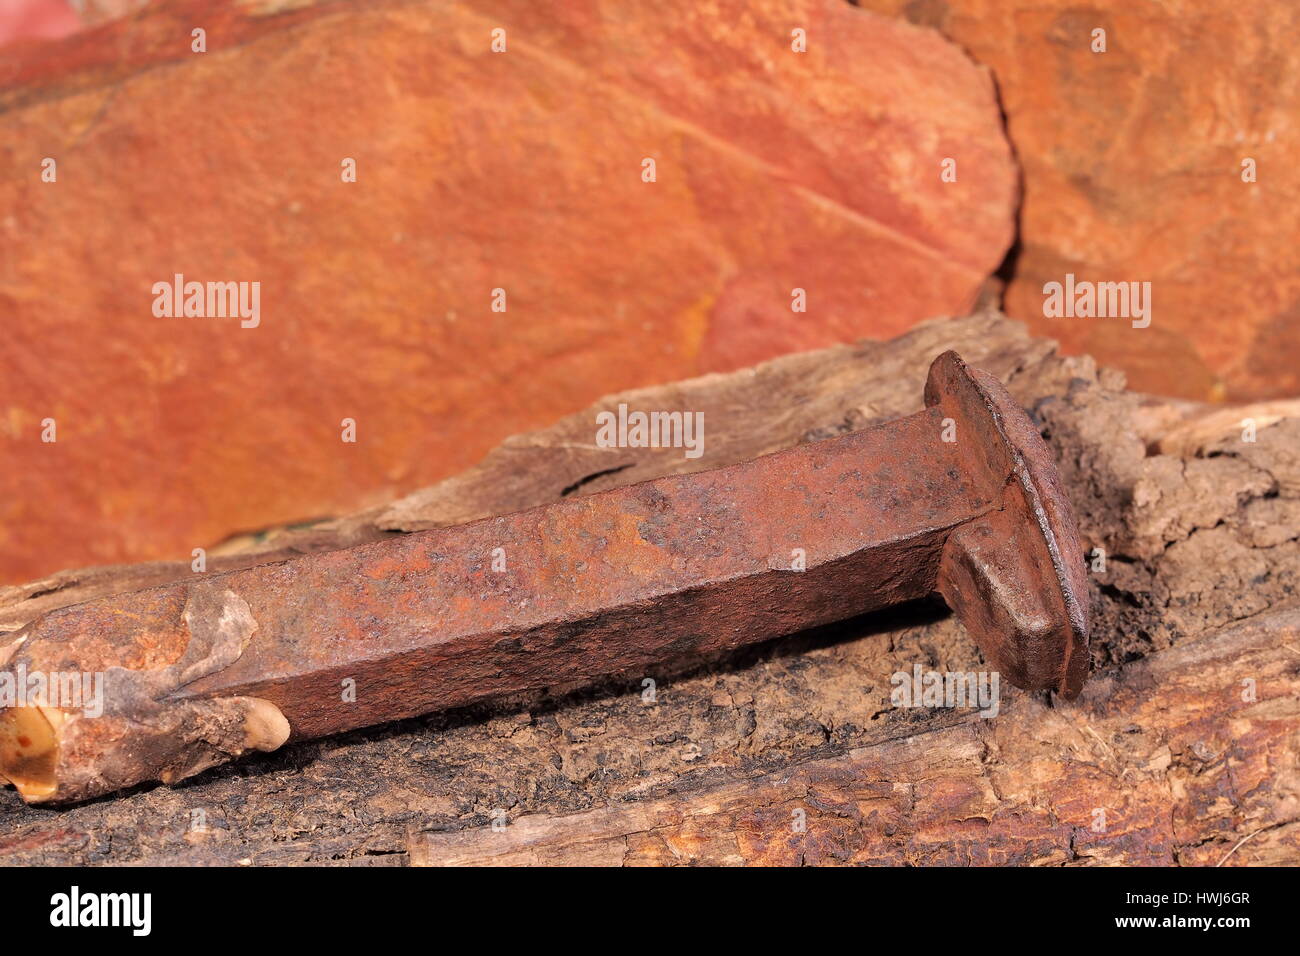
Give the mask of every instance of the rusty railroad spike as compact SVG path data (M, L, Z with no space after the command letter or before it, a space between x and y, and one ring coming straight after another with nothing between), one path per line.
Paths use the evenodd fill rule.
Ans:
M924 411L885 424L708 472L663 478L499 517L133 592L55 610L25 626L0 653L0 675L103 673L103 715L65 706L15 706L0 714L0 770L29 802L79 800L151 780L174 782L244 753L519 692L645 672L658 662L730 649L938 592L957 614L994 668L1019 687L1077 696L1089 668L1087 591L1081 543L1050 452L1033 425L997 380L947 351L929 369ZM796 548L805 554L805 571L791 570ZM505 570L493 570L493 553L505 559ZM355 701L341 691L354 680Z

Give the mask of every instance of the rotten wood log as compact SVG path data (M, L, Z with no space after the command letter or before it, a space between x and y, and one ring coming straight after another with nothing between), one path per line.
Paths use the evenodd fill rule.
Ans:
M1191 459L1148 453L1153 435L1135 428L1150 405L1086 359L1067 359L995 315L927 324L899 339L788 357L753 370L619 395L599 405L705 409L711 450L741 459L913 412L930 356L950 346L999 376L1034 415L1056 452L1088 546L1106 548L1105 570L1093 572L1094 662L1108 697L1054 717L1076 721L1081 736L1033 740L1030 729L1054 714L1035 696L1006 692L1000 717L987 721L950 709L891 707L891 676L914 666L979 670L980 656L958 623L935 606L919 605L788 638L681 673L653 673L637 681L571 694L564 690L287 748L239 767L214 770L179 788L141 788L124 797L58 811L24 807L12 792L0 796L0 861L11 863L402 863L458 833L462 858L492 858L504 847L494 821L527 828L564 817L603 839L613 831L587 811L628 812L663 801L689 810L727 786L753 790L756 812L767 798L756 780L919 740L957 729L1001 745L942 751L957 777L987 792L989 828L969 816L970 802L938 790L929 804L902 802L856 826L863 840L894 836L892 860L942 861L935 843L958 841L974 862L1255 862L1295 860L1296 783L1292 629L1270 612L1294 602L1299 569L1300 423L1288 418L1261 429L1253 444L1232 433ZM592 448L592 408L543 432L512 439L468 473L389 508L309 528L278 532L212 565L247 564L519 508L696 467L678 451ZM0 627L12 630L49 607L192 574L187 563L63 575L0 593ZM1108 830L1095 832L1090 810L1114 804L1115 787L1135 780L1120 763L1082 774L1106 749L1082 750L1091 728L1111 750L1138 736L1153 753L1174 754L1161 791L1159 765L1124 817L1130 822L1180 810L1179 825L1148 829L1141 840L1111 814ZM1264 643L1241 658L1265 708L1244 713L1224 694L1170 696L1186 670L1187 680L1209 681L1217 646L1231 658L1235 621ZM1056 830L1013 822L1035 808L1065 806L1082 811L1058 814ZM942 778L941 765L902 764L893 784ZM751 839L736 840L741 860L775 860ZM683 843L674 844L685 861L731 859ZM1225 747L1224 728L1249 740ZM1140 735L1119 722L1126 709Z
M1228 864L1249 840L1254 863L1293 863L1300 852L1300 826L1293 807L1300 796L1300 609L1266 614L1153 656L1091 683L1075 706L1051 708L1022 695L991 721L973 715L951 724L792 764L777 771L673 796L626 802L569 816L526 815L494 828L411 834L409 849L413 865L953 865L1103 863L1205 865ZM1246 693L1245 674L1258 684L1259 693Z
M49 613L21 630L0 654L0 684L34 674L90 674L101 700L39 698L0 709L0 771L28 802L72 803L153 781L177 782L248 752L568 683L587 684L632 676L937 594L957 613L992 668L1016 687L1076 697L1089 669L1087 570L1051 451L1001 383L947 351L933 361L925 384L925 411L881 425L696 475L675 476L390 541L114 596ZM703 415L677 410L693 424L689 459L704 453Z

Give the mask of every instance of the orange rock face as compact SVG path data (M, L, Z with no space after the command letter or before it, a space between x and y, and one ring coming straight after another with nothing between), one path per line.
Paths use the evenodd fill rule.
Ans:
M1071 348L1126 370L1132 388L1198 399L1267 397L1300 394L1300 166L1293 160L1300 148L1300 8L1293 4L1229 4L1208 0L1166 4L1145 0L1081 3L1069 0L862 0L862 6L936 27L994 70L1024 181L1020 245L1005 303L1006 312ZM1151 325L1140 329L1121 319L1045 318L1043 286L1071 274L1084 281L1150 281ZM1243 182L1245 160L1254 160L1256 182ZM1105 52L1093 52L1097 29L1105 31Z
M0 244L0 580L17 580L66 566L187 554L237 531L347 511L394 496L470 464L505 435L546 423L609 392L868 335L890 336L929 316L964 312L1011 242L1016 178L988 74L937 34L828 0L656 4L580 3L542 11L536 4L268 3L169 4L52 44L14 46L0 54ZM941 182L943 160L956 159L957 182ZM204 28L206 52L192 52L194 28Z

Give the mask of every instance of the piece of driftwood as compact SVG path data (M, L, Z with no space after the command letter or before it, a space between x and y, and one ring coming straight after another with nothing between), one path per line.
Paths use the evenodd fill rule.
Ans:
M983 671L977 648L939 604L920 603L626 684L551 693L307 743L210 772L176 788L152 787L61 810L24 807L12 791L0 792L0 861L8 863L155 863L656 862L1255 863L1299 860L1300 642L1293 606L1300 563L1300 421L1287 417L1261 427L1249 443L1237 428L1198 440L1199 458L1152 454L1164 426L1195 417L1186 408L1164 413L1083 358L1067 358L995 314L923 325L900 339L796 355L749 370L615 396L544 431L511 439L469 472L383 510L242 541L209 569L243 565L507 511L659 475L715 466L914 412L929 360L948 347L999 376L1034 415L1054 448L1074 504L1092 561L1095 678L1079 704L1062 705L1003 686L999 716L986 720L969 709L892 706L893 674L923 670ZM0 593L0 630L12 630L47 608L194 573L185 563L68 573ZM679 449L596 448L593 413L621 402L632 407L705 411L707 457L686 460Z

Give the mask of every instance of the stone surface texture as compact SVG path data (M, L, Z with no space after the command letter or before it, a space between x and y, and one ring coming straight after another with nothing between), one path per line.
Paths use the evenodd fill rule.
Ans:
M527 2L187 2L162 3L55 43L15 43L0 54L0 308L5 316L0 364L0 581L14 582L69 566L185 556L230 534L377 505L472 464L506 435L545 424L611 391L738 367L790 351L897 333L927 317L966 312L1012 242L1017 179L989 74L938 33L830 0L769 0L638 7L607 0L542 8ZM153 285L181 273L187 280L260 282L260 325L243 329L235 318L155 317ZM941 184L940 161L957 157L966 177ZM815 37L805 54L791 50L793 28ZM206 29L206 53L190 51L194 27ZM41 181L43 158L57 160L57 182ZM792 311L792 289L806 289L807 312ZM343 159L356 160L357 182L342 182ZM356 421L356 443L341 442L344 418ZM43 420L55 419L57 442L42 442ZM494 29L505 29L506 52L491 52ZM644 158L655 159L655 182L642 181ZM506 312L493 311L494 289L504 289Z

